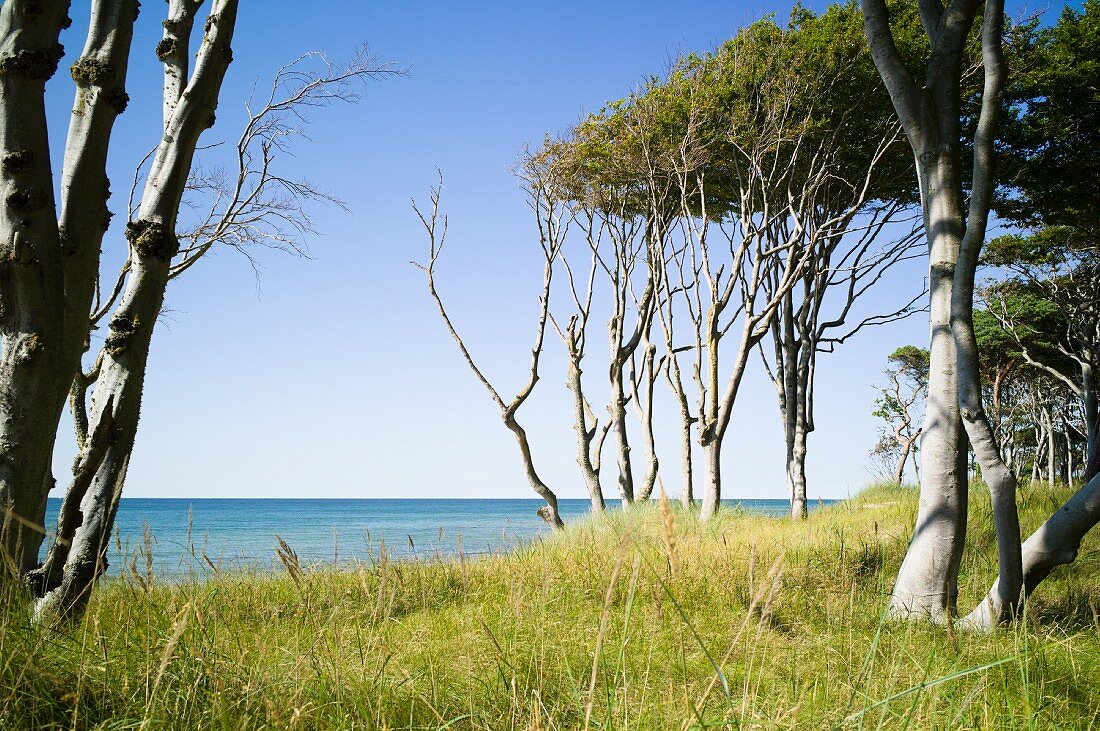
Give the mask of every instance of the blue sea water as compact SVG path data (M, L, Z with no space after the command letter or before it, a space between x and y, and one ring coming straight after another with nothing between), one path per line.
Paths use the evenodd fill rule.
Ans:
M146 573L145 534L147 526L155 575L166 580L211 574L210 563L222 570L274 568L278 536L294 549L305 566L377 559L383 539L390 557L407 559L457 555L459 544L466 555L507 552L550 530L535 512L542 502L534 499L272 499L122 498L116 521L116 535L108 556L110 575L126 571L135 560L139 572ZM788 500L732 500L723 504L759 514L784 515L790 510ZM559 500L559 508L565 522L588 513L588 499ZM48 517L55 521L61 500L50 498Z

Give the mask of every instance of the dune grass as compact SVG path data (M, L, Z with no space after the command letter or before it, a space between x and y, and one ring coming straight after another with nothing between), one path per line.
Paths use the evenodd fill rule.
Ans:
M85 620L62 631L31 628L26 601L14 587L0 592L0 728L343 729L685 729L689 728L1036 729L1100 728L1100 583L1096 537L1090 537L1077 564L1046 581L1019 625L986 636L936 626L883 621L884 602L914 523L915 493L899 488L873 488L847 503L821 509L804 524L728 512L707 525L675 509L666 516L656 504L583 522L513 554L462 561L376 562L351 570L300 570L291 552L283 554L288 571L278 574L225 573L195 584L147 586L136 580L109 580L97 591ZM982 596L995 572L992 521L983 495L974 495L960 606L968 609ZM1068 493L1036 487L1021 495L1025 534L1035 527Z

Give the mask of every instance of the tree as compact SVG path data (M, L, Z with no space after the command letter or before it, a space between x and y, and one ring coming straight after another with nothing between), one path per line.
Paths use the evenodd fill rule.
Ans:
M535 167L530 167L527 178L529 202L536 219L539 235L539 244L544 262L542 286L528 378L512 400L506 402L475 360L452 322L435 284L436 264L446 242L447 221L445 216L441 218L439 205L442 181L431 193L431 210L423 213L414 202L413 207L425 230L428 246L428 257L425 263L412 263L425 274L428 291L448 332L456 343L467 365L482 384L500 410L505 427L515 436L530 487L547 503L537 513L554 529L564 528L556 495L537 473L527 433L517 419L517 412L531 395L539 380L539 365L542 356L555 262L559 256L568 220L567 212L554 195L550 181Z
M814 430L814 378L819 354L830 352L866 327L892 322L911 315L923 293L901 302L894 311L869 315L851 323L858 301L899 262L919 255L921 227L911 212L916 193L912 188L911 159L902 151L895 114L867 51L858 8L850 3L830 6L820 17L799 6L794 10L786 32L801 62L793 67L805 76L801 93L814 100L814 123L819 129L813 143L818 154L830 154L838 174L820 198L815 216L833 215L862 198L864 202L848 226L830 235L807 238L809 262L801 271L797 285L785 293L770 329L772 358L770 363L763 343L760 350L768 374L776 388L786 451L786 474L793 518L804 519L808 513L806 463L809 436ZM870 184L868 190L858 190L861 180Z
M1026 238L1009 236L994 241L986 257L987 261L1010 272L1012 276L987 287L980 292L987 313L996 320L1022 361L1058 380L1079 399L1085 424L1086 454L1083 478L1086 482L1100 472L1100 409L1096 383L1100 369L1100 292L1095 284L1100 278L1100 249L1079 251L1049 243L1062 229L1044 229L1043 233Z
M136 0L99 0L93 4L87 43L71 70L77 89L61 173L61 215L57 214L44 103L45 84L53 75L64 52L58 40L61 29L69 25L68 3L57 0L11 0L0 7L0 176L6 195L0 218L3 242L0 252L0 500L5 512L0 546L8 573L19 574L35 566L42 538L46 498L53 484L50 466L59 419L84 347L86 314L91 304L102 239L111 218L105 202L109 194L105 163L114 121L127 105L125 83L132 27L139 8Z
M162 167L157 181L159 148L144 184L145 189L127 231L141 225L141 211L176 211L174 240L179 244L159 272L147 253L134 245L109 294L98 291L92 313L86 317L86 343L92 331L113 310L110 323L137 322L160 315L140 292L159 291L160 303L170 282L188 271L215 247L230 247L252 260L254 248L263 248L302 253L301 244L314 233L306 207L313 202L340 204L339 200L306 182L281 176L277 159L303 134L310 110L338 101L353 101L358 97L352 85L380 71L364 53L345 65L335 64L319 53L310 53L277 70L268 96L247 102L248 119L233 151L234 173L209 172L189 160L181 197L188 210L198 212L194 220L179 218L180 203L158 202L152 188L165 195L172 190ZM69 397L80 452L60 511L55 538L43 566L26 577L42 598L36 608L40 616L71 616L79 613L94 581L106 569L106 551L136 431L137 421L122 406L139 407L150 343L131 336L120 342L118 327L112 326L88 373L77 371ZM183 88L174 83L175 76L187 74L171 64L169 93L200 100L195 74Z
M588 339L588 326L593 310L596 276L599 265L599 245L606 219L597 223L599 212L585 207L581 212L574 211L572 216L584 215L587 223L581 225L584 235L589 266L587 275L581 281L575 274L565 244L559 248L558 257L566 274L573 307L564 325L550 312L550 319L566 350L567 360L567 386L573 399L574 425L578 442L577 462L589 493L592 512L601 513L605 508L601 479L603 447L611 426L610 419L601 426L585 392L583 381L583 365ZM540 162L533 158L528 160L528 166L536 166ZM538 225L541 229L545 222L537 216Z
M853 324L847 322L853 307L896 263L912 257L914 244L919 242L920 227L915 228L879 249L874 248L875 242L887 224L894 223L905 204L894 201L864 211L865 220L856 231L821 238L814 242L809 264L803 268L798 285L787 292L770 327L774 367L761 346L761 354L770 378L777 390L786 451L786 472L793 519L805 519L807 515L807 488L806 465L808 435L814 430L814 378L819 354L828 353L866 327L897 321L914 313L918 295L893 312L871 315ZM903 468L908 448L899 463Z
M1033 232L1051 226L1095 247L1100 239L1100 209L1093 186L1100 175L1100 96L1095 80L1100 76L1100 1L1087 0L1078 8L1066 3L1056 24L1036 30L1031 38L1017 44L1017 73L1009 91L1010 106L1003 125L999 162L1003 169L1002 184L996 203L998 215Z
M17 393L26 383L48 382L34 405L3 401L4 422L25 418L35 425L6 448L14 452L35 447L36 458L24 461L30 473L10 475L11 511L40 518L51 483L48 464L62 404L78 368L88 334L87 315L98 272L98 249L110 215L105 209L106 153L113 119L125 105L124 72L137 2L97 2L84 55L71 69L78 88L62 176L63 194L60 220L50 213L42 217L45 237L35 244L55 267L29 261L38 270L39 323L51 322L50 330L31 336L51 356L44 359L50 374L42 379L32 368L8 373L2 388ZM112 320L106 358L101 366L97 388L106 390L97 400L92 434L95 444L84 445L78 483L92 479L106 462L106 477L82 511L85 530L69 555L82 565L56 596L61 602L53 608L59 616L78 611L102 563L101 550L123 480L137 422L145 358L167 278L168 263L176 251L175 224L199 134L210 125L222 79L231 59L230 45L236 16L236 0L219 0L210 14L194 73L187 85L166 85L165 136L155 156L139 219L126 225L134 262L124 308ZM194 18L198 2L171 3L163 51L166 67L185 66L176 75L186 79L187 54L178 55L177 17ZM24 35L18 16L42 22L42 3L7 3L0 12L4 41L15 41ZM42 183L49 183L48 148L34 151L13 149L8 139L4 155L30 153ZM25 570L38 552L39 538L14 547L19 565ZM49 3L50 37L55 39L68 3ZM29 192L35 210L53 208L53 201L45 188ZM42 67L27 103L40 106L42 83L53 71ZM19 334L8 332L4 340L5 354L21 349ZM21 98L21 83L4 85L5 103ZM63 252L68 246L80 252L73 267L63 264ZM102 109L87 120L86 103ZM45 142L45 118L36 134ZM52 434L42 433L52 420Z
M972 170L967 181L962 169L962 78L967 60L967 43L979 9L978 0L921 1L918 14L929 46L921 84L897 49L886 0L862 0L865 29L874 62L886 85L915 157L930 254L930 379L922 449L924 464L916 530L891 595L891 606L896 613L942 619L955 612L958 572L965 536L967 498L965 437L973 448L991 493L996 528L1000 575L993 589L968 619L975 626L987 626L1013 616L1023 588L1019 523L1015 499L1016 478L1004 462L982 405L982 391L973 319L974 280L994 195L994 142L1007 74L1002 45L1004 25L1003 1L985 3L980 35L983 82L972 138ZM964 204L966 186L969 190L969 204Z
M1027 231L995 239L984 257L988 264L1006 271L1011 282L990 288L990 297L1021 292L1058 310L1045 319L1047 337L1022 349L1025 359L1061 381L1082 400L1089 450L1085 481L1100 471L1100 417L1095 390L1100 364L1100 295L1095 284L1100 273L1100 205L1092 187L1100 175L1100 94L1095 81L1100 73L1100 1L1087 0L1080 9L1065 6L1057 24L1039 29L1020 52L1022 71L1012 90L1012 103L1006 118L1000 161L1007 172L996 202L999 214ZM1006 323L1006 331L1023 337L1038 324L1019 319L1025 312L1011 313L1003 304L989 309Z
M916 459L916 446L922 432L918 420L926 395L929 372L929 354L927 350L910 345L896 349L888 358L888 365L883 371L891 383L881 390L873 415L887 422L876 450L898 454L893 479L896 484L902 484L906 464L911 453Z
M135 439L149 349L167 285L216 246L229 246L247 254L253 246L299 251L299 241L313 232L305 207L311 201L338 202L309 184L282 177L273 162L301 132L310 108L355 97L348 84L378 72L364 56L341 68L314 53L278 71L270 98L250 116L235 150L236 175L204 170L194 163L198 139L213 123L222 81L231 60L237 0L215 0L206 19L192 70L191 38L202 0L171 0L156 54L165 70L160 141L136 173L129 220L125 227L129 255L116 278L100 272L100 251L112 216L105 203L110 194L105 172L113 120L130 101L124 88L133 25L139 5L132 0L100 0L93 3L87 44L71 71L77 90L61 174L60 214L55 213L44 116L40 113L43 87L61 55L56 42L69 3L11 2L0 7L0 39L12 52L0 72L8 77L0 88L3 105L34 121L33 130L16 119L17 133L0 137L9 183L16 189L6 211L22 210L21 219L0 222L35 233L33 242L11 237L19 256L4 259L0 295L12 317L3 331L3 355L14 367L0 369L0 423L10 425L0 451L0 497L7 505L3 545L8 572L24 573L39 598L35 617L44 622L78 615L106 562L107 543ZM49 468L60 415L67 397L72 409L79 451L46 564L31 572L44 534L42 519L52 479ZM84 357L92 343L92 331L106 319L109 332L84 372ZM193 221L179 215L184 200L190 210L207 211ZM322 61L320 73L306 67L310 61Z
M814 332L809 354L847 337L828 329L843 326L853 300L905 253L911 238L877 251L871 243L911 196L907 156L894 154L897 132L888 102L881 89L867 91L866 81L877 77L865 53L862 57L863 78L851 79L845 73L860 66L862 39L857 13L851 5L819 17L799 9L786 30L767 19L746 29L712 55L683 57L664 79L651 79L642 89L577 125L570 138L551 146L574 200L595 200L607 214L635 220L649 241L647 276L657 283L652 318L660 323L665 344L666 375L681 410L685 502L693 500L692 429L706 459L702 517L713 515L721 497L721 453L732 410L751 352L775 327L776 314L806 302L805 326ZM822 318L817 284L845 289L851 297L838 315ZM679 354L691 353L696 402L692 409ZM789 373L800 373L804 386L813 370L809 359L795 357ZM677 344L675 322L691 337L689 345ZM791 405L807 399L791 393ZM875 145L866 146L866 135L874 135ZM649 300L638 299L639 315Z

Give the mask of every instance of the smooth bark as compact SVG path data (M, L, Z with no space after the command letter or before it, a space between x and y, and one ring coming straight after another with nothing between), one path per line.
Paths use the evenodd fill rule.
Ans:
M1008 71L1002 51L1004 1L986 2L982 27L982 49L984 80L981 110L974 139L974 157L969 208L965 221L965 233L960 243L952 295L952 332L957 347L960 414L970 443L990 492L997 540L999 576L995 587L967 619L970 624L989 627L1011 620L1015 616L1022 592L1021 536L1016 498L1016 477L1005 463L983 405L979 358L973 322L974 283L981 248L984 244L994 189L994 144L997 121Z
M530 191L540 230L540 244L544 257L543 282L539 300L539 309L528 379L510 402L506 402L473 358L450 318L435 284L435 268L446 239L446 219L440 220L439 208L440 188L435 189L431 195L432 209L426 216L414 204L414 208L427 234L429 247L427 264L413 263L425 273L428 292L448 332L458 347L466 363L500 410L505 427L514 435L519 449L525 476L530 486L546 503L536 513L554 529L562 529L564 524L559 512L556 494L543 480L537 472L527 432L518 421L516 414L532 393L539 380L539 366L543 348L555 262L560 253L561 237L542 228L543 220L555 220L553 215L543 218L552 202L544 187L532 184Z
M862 0L865 28L875 63L883 79L915 155L930 252L930 318L931 332L929 398L921 448L924 464L920 502L914 535L890 599L894 613L942 619L955 611L958 569L965 535L966 479L966 449L961 443L960 420L990 483L997 533L1000 577L996 591L982 603L971 622L997 622L1012 614L1019 595L1020 565L1019 525L1015 501L1015 479L1004 463L981 404L981 388L972 319L974 273L985 234L993 188L993 146L997 114L1006 73L1001 52L1003 2L987 2L983 21L982 46L985 83L974 146L974 171L969 210L963 204L960 144L961 79L966 40L978 10L977 0L952 0L949 4L921 3L920 11L931 52L923 84L918 87L895 47L884 0Z
M9 0L0 5L0 180L4 198L0 213L0 495L0 571L17 574L34 567L43 536L46 497L53 484L51 463L57 424L65 399L57 394L68 385L62 362L63 310L63 254L60 243L44 101L45 82L52 77L63 54L58 35L68 23L68 3L57 0Z
M153 329L162 308L172 258L180 248L175 227L199 136L212 125L221 85L232 56L231 44L237 15L237 0L215 0L206 24L195 67L186 87L181 91L165 127L164 136L155 153L142 196L137 218L127 225L126 234L130 244L131 268L125 289L110 321L99 374L94 388L89 418L93 434L102 433L103 420L111 420L105 447L90 442L82 451L82 457L98 457L93 476L80 502L83 519L72 538L59 585L50 588L36 605L36 617L47 622L80 614L96 578L105 570L108 541L137 431L141 400Z

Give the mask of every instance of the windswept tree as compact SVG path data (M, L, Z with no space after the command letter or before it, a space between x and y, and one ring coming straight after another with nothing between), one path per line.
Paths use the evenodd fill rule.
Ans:
M632 366L639 348L646 344L652 327L656 296L654 278L645 221L641 217L628 214L614 216L604 225L606 247L593 252L611 295L612 310L608 322L609 359L608 380L610 391L609 416L618 469L618 483L620 498L624 507L634 502L636 498L648 499L656 478L656 454L651 441L647 441L647 467L640 496L636 494L628 426L628 403L632 394L627 369ZM634 289L640 271L642 280L640 295ZM647 429L645 433L652 440L652 429Z
M1100 519L1100 478L1094 476L1021 546L1015 498L1015 477L1004 461L982 403L983 392L973 319L974 282L996 186L993 169L998 118L1004 102L1007 71L1003 53L1004 3L985 3L980 32L983 86L967 106L973 127L972 169L967 180L962 167L961 82L967 62L966 48L980 5L976 0L920 3L919 13L929 46L920 84L897 49L891 13L884 0L862 0L866 32L877 67L889 90L916 158L931 255L931 364L920 505L915 533L891 596L895 612L943 619L955 611L958 568L965 536L967 494L965 456L958 427L961 422L990 488L997 532L999 576L987 596L967 619L972 626L987 626L1013 617L1020 598L1032 592L1057 566L1074 561L1082 538ZM1054 173L1062 162L1073 161L1063 172L1087 170L1097 151L1096 90L1086 85L1096 74L1066 80L1095 64L1097 43L1096 2L1087 3L1084 14L1065 12L1052 36L1069 42L1052 44L1063 62L1047 67L1052 79L1035 78L1042 90L1022 94L1024 119L1034 109L1031 127L1035 146L1018 144L1018 116L1009 116L1008 137L1024 167L1006 179L1022 214L1030 207L1046 225L1069 225L1088 238L1089 217L1076 215L1076 201L1092 197L1064 195L1064 180L1088 179ZM1001 203L1000 210L1011 216L1015 204ZM1075 119L1069 127L1046 121ZM1026 203L1046 197L1050 206Z
M997 533L999 577L983 601L966 619L970 626L985 627L1014 617L1019 601L1058 565L1074 560L1081 538L1100 518L1100 481L1095 477L1021 546L1015 496L1016 478L1005 462L983 404L983 389L974 324L974 284L996 186L993 170L998 119L1004 106L1007 72L1003 49L1004 3L985 2L979 36L983 85L962 105L962 80L967 64L968 41L981 5L975 0L921 2L919 13L928 43L919 81L898 50L894 33L897 22L884 0L862 0L865 26L875 62L889 90L916 159L930 249L931 327L932 331L929 394L923 449L924 465L916 531L892 592L892 607L898 613L942 619L955 612L959 563L964 542L967 498L966 454L958 427L961 423L990 489ZM964 174L961 115L965 112L972 129L971 171ZM1044 98L1034 97L1024 107L1043 108ZM1068 138L1080 139L1076 130Z
M1100 416L1096 382L1100 375L1100 228L1100 206L1094 188L1100 176L1100 93L1095 82L1100 73L1100 1L1088 0L1081 7L1065 6L1057 24L1037 29L1018 53L1021 70L1010 89L1012 103L1005 121L1000 161L1005 172L996 205L999 215L1025 229L1024 233L994 239L984 257L987 263L1008 276L988 289L989 309L1017 341L1033 341L1020 352L1027 361L1064 384L1080 399L1085 418L1088 452L1085 481L1100 472ZM1028 322L1029 316L1037 315L1036 306L1053 310L1039 322ZM1011 307L1012 299L1019 305L1030 299L1032 307Z
M1074 238L1068 230L1048 228L1030 237L1009 236L994 240L986 256L987 262L1009 272L1010 276L983 289L980 294L986 313L994 318L1011 341L1010 346L1022 361L1054 378L1070 390L1079 401L1084 420L1087 449L1083 478L1086 482L1100 472L1100 383L1100 298L1100 249L1067 245Z
M809 261L800 271L797 284L785 293L770 327L770 344L759 347L770 379L776 387L785 446L785 468L793 518L807 517L806 460L809 434L814 431L814 378L819 354L828 353L867 327L896 321L912 314L923 291L898 300L893 310L860 315L860 300L878 285L895 264L918 256L921 230L912 211L915 197L911 179L911 161L904 149L895 115L863 41L861 18L855 4L833 5L819 17L800 7L794 11L786 33L797 60L790 68L799 75L800 93L811 99L814 134L806 143L817 155L831 159L834 173L813 200L812 219L841 218L831 231L806 236L804 244ZM764 281L766 290L774 289L777 270Z
M642 358L645 383L654 383L656 371L645 366L656 351L650 339L656 315L661 262L659 250L655 257L654 241L659 227L647 202L650 190L638 186L635 181L649 179L654 173L655 153L641 129L651 117L652 107L609 121L597 115L579 124L569 140L549 140L531 157L554 179L555 193L574 214L573 218L588 248L596 280L588 281L606 292L609 309L607 320L608 352L607 386L609 391L608 426L616 457L619 498L624 506L650 497L657 477L658 464L652 424L652 400L645 396L650 390L639 386L638 358ZM645 447L645 468L640 482L635 478L628 425L631 400L642 424ZM590 471L582 454L582 470L591 484ZM570 376L570 387L575 391L580 384ZM570 356L571 363L577 359L575 350Z
M753 349L770 333L777 337L780 395L789 397L790 466L804 463L804 436L812 427L811 404L813 361L817 353L878 318L848 322L853 302L909 251L914 238L903 234L891 244L877 247L878 235L912 202L911 161L903 153L891 108L864 48L858 14L851 4L819 16L797 9L787 29L768 19L750 26L712 55L682 58L667 75L582 123L553 152L571 171L573 198L619 202L612 215L642 218L649 243L649 270L658 289L650 305L664 341L666 376L681 410L685 501L693 499L694 473L690 443L693 431L705 456L702 516L711 516L721 498L721 453L736 398ZM805 514L804 478L794 490L796 514ZM823 304L825 289L832 287L842 301L833 311ZM909 303L899 303L898 317Z
M528 484L547 503L537 512L554 530L564 527L555 493L543 480L537 472L527 432L517 419L517 412L532 394L539 380L539 368L543 352L555 267L571 218L568 209L554 193L552 184L537 166L529 166L524 175L530 206L535 217L538 233L538 243L543 259L543 275L530 364L526 380L512 399L506 401L470 352L452 320L437 289L435 278L438 261L446 242L447 220L440 210L441 184L431 192L431 210L422 210L414 203L413 208L423 226L428 243L427 260L412 263L425 274L428 293L435 305L446 329L458 347L468 367L485 388L500 411L503 424L515 436Z
M888 358L888 366L883 370L890 383L880 390L880 397L876 399L873 415L885 421L875 453L892 455L895 462L893 480L897 485L902 483L907 462L912 455L915 465L921 432L920 417L923 411L929 373L929 355L927 350L910 345L897 348Z
M602 485L603 448L612 423L610 418L602 423L585 391L583 375L598 271L600 246L606 221L590 206L574 212L573 216L583 216L585 221L577 227L582 231L586 246L582 247L582 256L588 263L587 270L580 270L571 259L568 247L563 243L558 252L558 258L565 273L572 307L567 309L567 316L550 314L550 319L566 350L567 368L566 385L571 395L577 444L577 463L590 497L591 510L597 514L606 508ZM544 163L534 158L528 158L525 164L534 169ZM545 223L540 217L538 224L541 230Z

